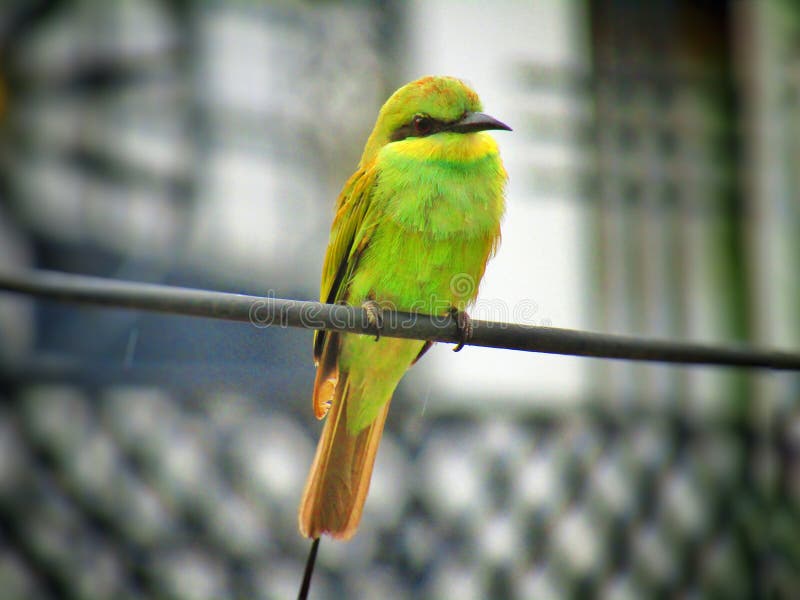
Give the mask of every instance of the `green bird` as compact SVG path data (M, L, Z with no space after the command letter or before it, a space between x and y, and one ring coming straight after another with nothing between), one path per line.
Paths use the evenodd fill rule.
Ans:
M323 267L320 301L365 306L379 331L382 308L436 315L455 314L464 340L472 333L465 310L474 301L487 261L498 248L507 176L495 141L485 130L511 130L508 126L483 113L478 95L463 82L453 77L424 77L399 88L382 107L355 173L349 178L339 196ZM317 418L327 417L299 508L299 528L302 535L316 539L322 534L348 540L358 527L369 486L374 463L393 392L407 369L430 347L431 342L366 335L316 331L313 354L317 368L312 402Z

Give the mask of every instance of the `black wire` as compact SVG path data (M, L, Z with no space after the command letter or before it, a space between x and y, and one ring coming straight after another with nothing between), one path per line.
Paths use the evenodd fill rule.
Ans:
M298 595L298 600L306 600L310 589L310 585L315 563L317 553L321 537L318 537L313 540L305 568L302 583Z
M62 301L109 307L145 310L246 322L258 327L273 326L331 330L375 334L375 328L366 311L359 307L244 295L114 280L52 272L32 270L0 274L0 290L27 294ZM473 334L468 345L577 356L686 364L698 364L800 371L800 353L756 348L743 345L715 345L604 334L574 330L477 320L472 320ZM384 336L455 343L460 342L459 327L449 312L441 317L390 311L384 313L380 333Z

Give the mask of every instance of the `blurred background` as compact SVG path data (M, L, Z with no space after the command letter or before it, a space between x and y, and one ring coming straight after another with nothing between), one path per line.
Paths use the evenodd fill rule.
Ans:
M401 84L424 74L448 74L467 79L481 95L486 111L515 127L497 136L510 176L503 246L490 266L473 317L683 339L800 347L800 5L793 0L674 0L349 2L134 0L4 0L0 8L0 268L28 267L288 298L315 299L334 199L354 168L381 103ZM351 543L323 542L312 589L313 598L793 598L800 587L800 383L798 375L655 366L467 348L457 356L440 346L413 368L395 396L360 532ZM321 426L311 414L311 332L191 318L72 306L0 294L0 587L3 599L294 598L309 545L296 532L296 508Z

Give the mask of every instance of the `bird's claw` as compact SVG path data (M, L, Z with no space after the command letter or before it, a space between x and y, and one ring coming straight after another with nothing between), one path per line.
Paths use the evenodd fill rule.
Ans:
M453 351L458 353L473 336L473 327L470 316L466 312L453 307L451 310L451 314L456 322L459 342Z
M377 342L381 336L381 330L383 326L383 316L381 306L374 300L368 300L362 303L361 307L366 311L368 323L375 328L375 341Z

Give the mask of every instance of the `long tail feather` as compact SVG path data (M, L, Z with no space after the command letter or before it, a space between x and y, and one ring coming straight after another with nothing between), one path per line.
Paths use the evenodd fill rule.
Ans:
M333 400L338 380L338 366L339 334L335 332L330 332L317 360L317 366L312 403L315 416L319 419L325 417Z
M358 526L369 487L375 458L391 400L386 401L371 424L355 434L349 431L347 425L348 404L352 401L351 394L361 393L360 389L352 389L346 373L340 373L330 411L327 417L299 508L299 526L301 534L310 538L316 538L324 533L338 539L349 539L355 532Z

